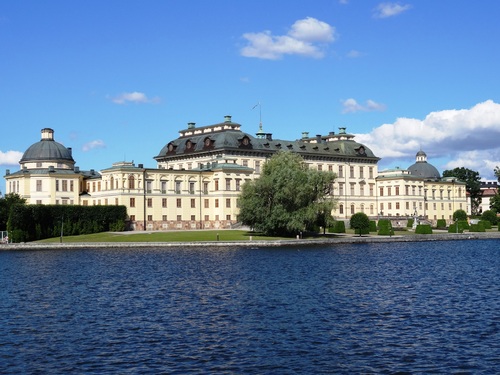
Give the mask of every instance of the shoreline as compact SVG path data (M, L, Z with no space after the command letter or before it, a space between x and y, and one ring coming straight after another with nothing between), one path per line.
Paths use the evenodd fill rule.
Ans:
M443 233L437 234L380 236L366 235L361 236L353 235L339 235L333 238L274 240L223 241L174 242L85 242L53 243L23 243L1 244L0 251L25 250L68 249L97 248L162 248L185 247L203 247L207 248L226 247L279 247L302 246L327 245L369 243L415 242L440 241L478 240L491 239L500 239L500 231L498 232L479 232L456 234Z

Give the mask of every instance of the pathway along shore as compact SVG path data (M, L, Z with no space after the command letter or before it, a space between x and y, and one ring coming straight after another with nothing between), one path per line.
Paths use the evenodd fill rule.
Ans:
M71 243L40 243L36 242L26 243L0 244L0 251L25 250L68 249L113 248L157 248L200 247L209 248L232 247L281 247L300 246L331 245L363 243L419 242L432 241L445 241L495 239L500 239L500 231L495 232L480 232L457 234L444 233L420 235L399 235L389 236L367 235L336 235L333 237L324 237L313 239L267 240L225 241L170 242L93 242Z

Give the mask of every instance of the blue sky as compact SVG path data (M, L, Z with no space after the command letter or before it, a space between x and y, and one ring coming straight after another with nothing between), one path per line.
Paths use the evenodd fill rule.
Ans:
M379 169L410 166L420 148L427 153L429 161L441 171L462 166L479 171L483 179L494 180L493 169L500 164L500 80L499 67L500 55L499 1L431 0L391 2L364 0L280 0L94 1L40 1L6 0L0 6L0 171L17 170L20 157L29 146L40 139L40 129L47 127L54 128L56 141L73 148L73 155L80 169L103 169L118 161L126 160L152 167L156 165L153 157L190 122L203 126L223 121L226 114L242 125L242 130L253 134L258 130L259 112L254 106L260 102L264 130L281 139L298 139L305 130L312 136L345 127L380 157ZM0 189L6 191L3 180Z

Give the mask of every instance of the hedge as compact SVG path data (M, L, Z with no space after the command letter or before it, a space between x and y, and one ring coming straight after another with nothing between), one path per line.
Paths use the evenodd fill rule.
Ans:
M414 221L414 219L408 219L407 224L407 228L412 228Z
M488 220L481 220L479 221L480 225L482 223L484 227L484 229L492 229L492 223Z
M346 233L345 225L344 221L335 221L334 225L328 229L328 232L331 233Z
M476 224L471 224L469 230L469 232L485 232L485 228L483 222L484 221L480 221Z
M125 222L127 218L126 206L90 206L68 205L19 205L12 206L7 225L10 236L13 242L23 242L34 241L42 239L61 236L61 228L64 235L77 235L95 233L109 231L123 231L125 228Z
M434 233L432 231L431 225L427 224L420 224L416 226L415 233L418 234L430 234Z
M370 222L370 226L369 231L372 232L377 232L377 226L376 221L372 220Z
M394 231L393 230L391 221L387 219L380 219L378 222L378 228L379 226L378 235L394 235Z
M446 228L446 220L444 219L438 219L436 224L436 228Z

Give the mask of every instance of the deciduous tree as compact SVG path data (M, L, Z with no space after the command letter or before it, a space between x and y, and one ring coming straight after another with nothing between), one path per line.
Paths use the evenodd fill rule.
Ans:
M364 230L369 229L370 225L370 221L368 217L365 213L361 212L358 212L351 216L350 223L350 227L354 229L359 231L359 235L360 237L363 231Z
M289 236L314 226L325 226L332 221L331 212L335 205L331 190L336 176L333 172L327 172L310 169L299 155L291 152L278 152L265 163L260 177L243 185L239 201L240 209L239 219L242 223L268 235L276 235Z
M480 188L481 183L480 182L481 178L479 172L475 171L462 167L451 170L445 170L443 173L443 177L456 177L457 179L466 183L466 190L470 197L471 201L471 211L472 215L477 215L479 210L480 205L482 200L482 192Z
M6 195L2 198L0 198L0 230L5 231L7 228L7 223L11 207L17 204L26 204L26 199L20 197L18 194L11 193Z

